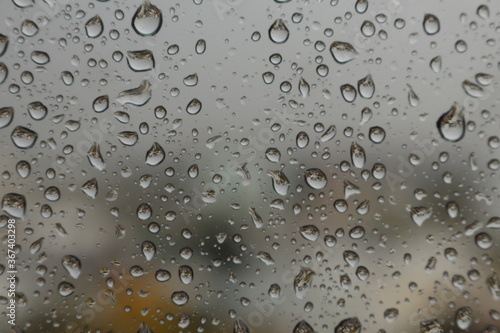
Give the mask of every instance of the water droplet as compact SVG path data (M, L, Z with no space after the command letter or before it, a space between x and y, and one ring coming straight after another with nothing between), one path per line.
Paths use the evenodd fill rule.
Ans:
M435 15L431 14L425 14L423 22L423 27L425 32L429 35L433 35L439 32L440 28L440 23L438 19Z
M420 101L419 97L416 94L412 88L409 84L407 84L408 90L408 97L409 103L411 107L416 107L419 105Z
M202 104L198 99L194 98L188 104L186 108L187 113L191 115L195 115L199 113L200 112L202 108Z
M38 51L34 51L31 53L31 57L32 61L39 65L44 65L50 62L50 58L49 56L46 52Z
M462 330L464 330L468 329L472 322L472 310L469 306L465 306L460 308L456 311L455 320L456 325Z
M21 25L21 31L24 35L28 37L32 37L36 35L38 33L39 29L36 23L30 20L24 20L22 24Z
M483 232L478 234L477 234L475 238L475 242L480 249L486 250L492 247L494 243L493 240L493 238L487 233Z
M344 64L355 59L358 55L358 53L352 45L348 43L344 42L336 41L331 44L330 51L332 55L336 62L340 64Z
M368 0L357 0L355 6L355 10L360 14L361 14L365 13L368 8Z
M75 289L75 288L71 283L67 282L61 282L58 287L58 292L61 296L65 297L69 296L74 293Z
M475 77L476 81L481 85L486 86L490 85L493 81L493 76L489 74L483 73L479 73L475 75Z
M262 251L261 251L256 255L256 259L257 258L267 265L274 265L275 262L271 255L269 253Z
M374 35L376 31L376 28L374 24L370 21L364 21L361 26L361 30L362 34L366 37L370 37Z
M86 22L85 27L86 33L89 38L95 38L99 37L102 33L104 28L102 20L98 14L90 19Z
M358 264L360 259L358 254L356 252L352 251L345 251L344 250L343 257L345 261L349 266L354 267Z
M26 178L30 175L31 169L31 168L30 164L26 161L19 161L16 165L16 170L20 177L22 178Z
M468 80L464 80L466 81L463 81L462 86L465 92L470 96L475 98L479 98L484 97L485 91L484 93L484 89L480 86Z
M355 142L354 141L351 145L351 158L353 165L357 168L363 168L366 160L365 150L359 145Z
M360 333L362 328L362 326L358 318L356 317L352 317L341 321L335 329L335 333Z
M187 293L183 291L177 291L173 293L171 297L172 302L177 305L180 306L187 304L189 300L189 297Z
M356 90L353 85L347 84L343 84L345 85L341 85L340 88L342 96L346 102L350 103L353 102L356 98L357 94Z
M363 266L359 266L356 270L356 275L360 281L365 281L369 278L370 274L369 270L365 267Z
M326 176L321 169L313 168L312 169L308 169L304 174L306 182L312 189L320 190L326 187L328 181Z
M303 78L301 77L299 81L299 85L298 87L299 91L304 98L308 96L310 91L310 86L308 82Z
M24 196L19 194L13 193L9 193L3 196L2 203L2 208L5 212L11 216L16 218L23 219L25 215L26 211L26 200Z
M146 155L146 164L150 165L151 166L156 166L160 164L165 158L165 153L162 147L161 147L156 141L148 151Z
M36 141L37 141L38 135L37 133L27 128L21 126L17 126L13 131L11 134L11 138L16 147L20 148L21 149L27 149L33 147Z
M147 1L140 5L140 6L135 13L132 19L132 27L136 33L142 36L153 36L159 31L161 27L163 22L163 18L161 10Z
M320 232L318 228L314 225L307 225L299 228L300 234L307 240L314 242L319 238L320 234Z
M273 181L273 187L276 193L280 195L285 196L287 195L290 184L289 180L281 170L276 170L278 171L268 171L267 175L271 177Z
M479 17L486 20L487 19L489 18L490 14L489 7L486 5L481 5L477 8L476 12Z
M94 142L94 143L87 153L87 156L90 164L94 167L99 170L103 170L106 166L104 160L100 151L100 147L98 143Z
M116 100L122 104L131 104L137 106L142 106L146 104L150 100L151 96L151 87L152 89L151 83L147 80L143 80L140 86L127 90L120 92Z
M442 60L441 56L437 56L432 59L431 58L430 65L431 69L436 73L439 73L441 70L442 64Z
M142 252L147 261L151 261L153 258L156 252L156 247L154 243L149 241L144 241L141 246ZM139 212L138 211L138 216L139 216ZM140 217L138 218L140 218L143 219Z
M399 313L398 309L394 308L390 308L384 311L384 318L388 323L392 323L395 322L399 314Z
M411 208L411 216L413 220L418 226L422 226L423 223L432 216L432 208L422 207L415 207Z
M132 277L136 277L137 278L143 276L145 273L144 269L140 266L136 265L130 268L129 271Z
M262 228L264 224L262 219L258 213L256 212L255 208L251 207L249 209L249 213L256 228Z
M293 333L314 333L314 331L310 324L303 320L300 320L296 325L293 330Z
M120 132L117 136L120 142L125 145L128 146L132 146L136 144L138 140L138 136L137 132L129 131L123 131L125 132Z
M296 296L300 299L304 299L312 283L313 277L316 273L311 269L306 267L301 267L299 272L297 276L295 276L294 281L294 289Z
M369 131L369 137L371 141L377 144L383 142L385 138L386 134L384 129L380 127L376 126L372 127L371 127Z
M94 111L99 113L104 111L108 109L109 105L109 99L108 95L104 95L96 98L93 103L93 107Z
M166 270L160 269L156 271L155 276L156 280L160 282L165 282L169 280L170 280L171 276L170 272Z
M183 81L185 85L189 87L196 86L198 82L198 74L197 76L196 72L185 77Z
M14 114L14 109L11 107L2 107L4 108L0 108L0 129L3 128L7 127L12 122Z
M288 40L289 36L289 31L282 19L278 19L270 26L269 31L269 36L271 40L275 43L280 44L284 43Z
M275 283L271 285L268 291L269 296L273 299L277 299L280 297L281 293L281 287L277 284Z
M246 324L240 319L237 319L234 324L233 333L250 333L250 330Z
M98 192L98 184L96 178L93 178L85 183L81 188L84 193L90 197L94 199L97 196Z
M455 102L452 107L439 118L437 125L439 132L443 139L450 142L456 142L462 139L465 133L465 119L463 113L463 108Z
M199 39L201 40L198 40L195 46L195 50L197 54L203 54L206 50L206 41L203 39Z
M76 257L72 255L65 255L62 259L62 264L63 266L73 279L78 279L81 273L81 264L80 260Z
M430 319L432 320L428 320L420 322L420 333L444 333L444 327L439 323L437 319Z
M358 83L358 91L360 95L360 96L366 99L370 99L374 95L375 89L375 85L373 81L372 77L370 74L365 77L359 80Z
M192 282L194 275L193 269L189 266L185 265L179 267L179 278L183 284L189 284Z
M127 62L130 69L136 72L141 72L148 71L152 70L155 66L155 59L152 51L148 50L140 50L136 51L127 51Z

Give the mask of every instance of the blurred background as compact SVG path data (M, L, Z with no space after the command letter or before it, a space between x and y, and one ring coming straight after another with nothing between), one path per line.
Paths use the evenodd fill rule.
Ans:
M2 213L1 228L0 304L7 307L7 219L17 219L17 327L9 327L6 308L0 309L0 332L246 332L332 332L346 319L362 327L352 332L496 332L500 321L498 170L499 125L498 92L500 4L493 1L404 1L192 0L180 2L140 1L5 0L0 15L0 152ZM435 319L434 331L420 324Z

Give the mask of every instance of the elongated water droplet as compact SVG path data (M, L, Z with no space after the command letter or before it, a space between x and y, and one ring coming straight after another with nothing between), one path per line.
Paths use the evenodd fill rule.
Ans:
M358 83L358 91L361 97L368 99L372 98L374 94L375 90L375 85L373 81L372 77L370 74L365 77L359 80Z
M344 64L355 59L358 55L358 53L352 45L348 43L344 42L337 41L332 43L330 47L330 51L332 55L336 62L340 64Z
M351 145L351 158L353 165L357 168L363 168L366 160L365 150L359 145L355 142L354 141Z
M468 329L472 322L472 310L469 306L465 306L460 308L456 311L455 320L456 325L462 330L464 330Z
M7 50L7 49L9 42L9 37L2 34L0 34L0 57L4 55Z
M151 71L155 66L155 59L152 51L148 50L140 50L136 51L127 51L127 62L131 70L138 72Z
M304 148L308 145L309 141L309 137L306 132L302 131L298 133L296 139L297 146L300 148Z
M196 86L198 82L198 74L197 76L196 72L185 77L183 81L185 85L189 87Z
M65 255L62 259L62 264L63 266L73 279L78 279L81 273L81 264L80 260L76 257L72 255Z
M439 118L437 125L439 132L443 139L450 142L455 142L460 141L464 137L465 133L465 119L463 113L463 108L455 102L452 107Z
M154 243L149 241L144 241L141 246L142 252L147 261L151 261L153 258L156 252L156 247Z
M305 79L301 77L299 81L299 88L298 86L299 91L304 98L308 96L310 91L310 86L306 80Z
M412 87L408 84L407 83L408 91L408 97L409 103L411 107L416 107L419 105L420 101L419 97L417 96Z
M46 52L40 51L33 51L31 54L31 58L33 62L39 65L44 65L50 62L50 57Z
M250 206L249 210L252 220L256 228L262 228L264 224L262 219L258 213L257 213L255 208L251 207Z
M257 258L267 265L274 265L275 263L274 259L272 257L269 253L262 251L261 251L256 255L256 259Z
M296 296L300 299L304 299L312 283L313 277L316 273L311 269L307 267L301 267L299 272L297 276L295 276L294 281L294 289Z
M344 250L343 257L345 261L349 266L354 267L358 264L360 259L358 254L356 252L352 251L345 251Z
M484 97L485 93L483 88L480 86L468 80L464 80L466 81L463 81L462 86L465 92L470 96L475 98L479 98Z
M19 161L16 165L16 170L20 177L22 178L26 178L30 175L31 169L31 168L30 164L26 161Z
M125 132L120 132L117 136L120 142L125 145L130 146L132 146L136 144L138 140L138 136L137 132L129 131L123 131Z
M90 149L87 153L87 156L89 161L92 166L99 170L103 170L106 166L104 160L100 151L100 147L98 143L94 142L94 143Z
M3 84L7 78L9 73L8 68L3 62L0 62L0 84ZM0 114L0 118L1 120L1 116Z
M233 329L233 333L250 333L250 330L246 324L240 319L239 319L235 321Z
M289 36L289 31L282 19L278 19L274 21L274 23L270 26L269 31L269 36L271 40L275 43L280 44L284 43L288 40Z
M135 13L132 19L132 27L136 33L142 36L154 36L161 28L163 22L163 18L161 10L147 1L140 5L140 6Z
M104 29L103 23L102 20L98 14L90 19L86 22L85 27L86 33L89 38L95 38L99 37L102 33Z
M425 14L423 22L423 27L425 32L429 35L433 35L439 32L440 28L440 23L438 19L435 15L431 14Z
M124 104L131 104L137 106L142 106L146 104L150 100L151 96L151 83L147 80L143 80L140 86L135 88L123 91L118 95L117 102Z
M441 56L437 56L432 59L431 58L430 65L431 69L436 73L439 73L441 70L442 64L442 60Z
M290 184L289 180L281 170L276 170L278 171L268 171L267 175L271 177L273 181L273 187L276 193L280 195L285 196L287 195Z
M423 223L432 216L432 208L422 207L415 207L411 208L411 216L413 220L418 226L422 226Z
M361 14L365 13L368 8L368 0L357 0L355 6L355 10L360 14Z

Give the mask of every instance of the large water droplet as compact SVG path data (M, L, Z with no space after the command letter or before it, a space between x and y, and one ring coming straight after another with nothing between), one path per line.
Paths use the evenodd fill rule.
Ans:
M437 125L439 132L443 139L452 142L456 142L460 140L464 137L465 131L465 119L463 113L463 108L455 102L452 107L439 118Z
M155 66L155 59L152 51L148 50L140 50L136 51L127 51L127 62L131 70L138 72L148 71L152 70Z
M8 126L12 122L14 114L14 109L11 107L2 107L4 108L0 108L0 129Z
M431 14L425 14L423 22L423 27L425 32L429 35L433 35L439 32L440 28L440 23L438 19L435 15Z
M313 277L316 273L311 269L307 267L301 267L299 272L297 276L295 276L294 281L294 289L296 296L300 299L304 299L312 283Z
M58 292L61 296L65 297L69 296L74 293L75 289L75 288L71 283L67 282L61 282L58 287Z
M117 102L124 104L131 104L137 106L142 106L146 104L150 100L151 96L151 83L147 80L143 80L140 86L135 88L123 91L118 95Z
M65 255L62 259L62 264L63 266L73 279L78 279L81 273L81 264L80 260L76 257L72 255Z
M320 232L318 228L314 225L307 225L299 228L299 231L302 236L306 239L312 242L314 242L319 238L320 234Z
M157 7L146 1L138 8L134 15L132 19L132 26L136 33L142 36L152 36L156 34L160 29L162 25L163 19L161 10Z
M93 107L94 111L99 113L104 111L108 109L109 105L109 99L108 95L104 95L96 98L93 103Z
M194 115L198 114L201 110L202 108L202 104L198 99L194 98L188 104L186 108L187 113L193 115Z
M320 190L326 187L328 181L326 176L321 169L313 168L312 169L308 169L304 174L306 182L312 189Z
M160 164L164 160L165 156L165 153L163 149L156 141L148 151L146 155L146 163L151 166L155 166Z
M13 131L11 135L11 138L16 147L20 148L21 149L27 149L33 147L36 141L37 141L38 135L37 133L27 128L21 126L17 126Z
M357 57L358 53L352 45L348 43L344 42L337 41L332 43L330 47L330 51L334 59L340 64L344 64L350 61L351 61Z
M30 20L24 20L22 24L21 25L21 31L24 35L28 37L32 37L36 35L38 33L39 29L36 23Z
M288 179L285 175L281 170L276 170L278 171L268 171L268 176L272 177L273 183L273 187L277 194L284 196L286 196L288 192L289 186L290 188L290 183Z
M370 74L365 77L359 80L358 83L358 91L361 97L368 99L372 98L374 94L375 90L375 85L373 81L372 77Z
M98 179L94 178L84 183L81 188L84 193L90 197L94 199L97 196L98 192L98 185L97 180Z
M92 146L87 153L87 156L89 161L92 166L99 170L103 170L105 167L105 163L101 153L99 144L95 142Z
M354 141L351 145L351 158L353 165L357 168L363 168L366 160L365 150L359 145L355 142Z
M278 19L270 26L269 31L269 36L271 40L275 43L279 44L284 43L288 40L289 36L289 31L282 19Z
M90 19L86 22L85 27L86 33L89 38L95 38L99 37L102 33L104 28L102 20L98 14Z
M13 193L9 193L3 196L2 203L2 209L8 214L16 218L23 219L25 215L26 209L26 200L24 196L19 194Z
M187 304L189 300L189 297L187 293L183 291L177 291L172 294L171 299L174 304L181 306Z

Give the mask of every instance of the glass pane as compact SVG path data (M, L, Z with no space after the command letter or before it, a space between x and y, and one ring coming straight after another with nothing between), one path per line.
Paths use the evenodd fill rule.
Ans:
M2 212L0 217L1 253L0 332L31 332L371 332L498 332L500 292L499 235L499 131L498 92L500 3L493 1L443 1L231 0L147 1L3 0L0 16L0 151Z

